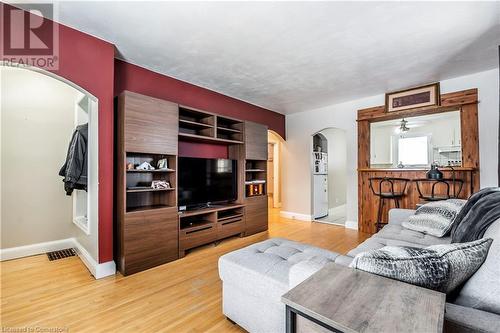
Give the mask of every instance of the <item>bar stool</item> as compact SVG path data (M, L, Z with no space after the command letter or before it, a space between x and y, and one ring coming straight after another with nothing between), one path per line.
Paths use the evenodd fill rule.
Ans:
M373 177L369 179L369 185L374 195L379 197L379 205L378 209L376 226L377 232L384 226L388 223L382 221L382 213L384 205L386 200L394 200L395 206L397 208L401 207L399 202L404 196L406 191L407 185L411 180L406 178L386 177ZM374 183L378 183L378 191L375 190ZM384 189L384 184L387 184L388 190Z
M463 179L455 179L457 178L449 179L446 178L442 179L429 179L425 178L423 179L416 179L417 190L419 194L419 198L425 201L437 201L458 198L461 194L464 183ZM444 186L446 190L445 193L436 194L436 186L440 184ZM424 187L424 184L430 184L431 193L424 193L421 188ZM449 193L451 189L452 193Z

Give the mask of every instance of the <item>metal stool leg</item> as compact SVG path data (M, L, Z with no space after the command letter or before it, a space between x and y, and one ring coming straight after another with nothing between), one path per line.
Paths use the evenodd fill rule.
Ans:
M379 231L383 225L382 216L383 210L385 203L385 199L384 197L380 197L379 202L378 214L377 217L376 230Z

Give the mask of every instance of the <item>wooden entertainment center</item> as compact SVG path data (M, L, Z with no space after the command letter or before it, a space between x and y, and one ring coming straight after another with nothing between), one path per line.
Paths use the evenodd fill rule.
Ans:
M246 236L268 230L266 181L267 175L267 126L220 115L131 92L125 91L117 99L118 120L117 133L116 211L117 221L115 233L115 260L121 273L128 275L184 257L187 250L235 235ZM177 198L179 141L222 145L227 147L227 158L237 160L237 200L228 204L211 206L207 208L179 212ZM168 181L170 188L155 189L150 186L153 181ZM145 161L156 168L153 170L139 170L135 168ZM158 161L165 159L168 163L168 168L156 169Z

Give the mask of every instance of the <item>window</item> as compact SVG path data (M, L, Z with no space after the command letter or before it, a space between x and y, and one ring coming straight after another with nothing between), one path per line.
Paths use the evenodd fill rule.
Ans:
M429 137L425 135L426 136L422 136L406 137L398 138L398 145L397 149L398 153L398 163L402 163L404 165L429 165Z

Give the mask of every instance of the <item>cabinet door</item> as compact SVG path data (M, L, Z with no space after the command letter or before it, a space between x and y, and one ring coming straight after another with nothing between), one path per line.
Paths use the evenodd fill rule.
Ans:
M266 126L252 122L245 122L245 139L246 159L261 160L267 160L268 148L268 130Z
M264 231L268 229L268 201L267 194L263 196L259 196L248 198L245 201L246 205L245 210L245 233L247 236L258 232Z
M125 92L120 100L120 112L124 112L124 127L125 151L129 152L165 154L177 155L178 142L178 105L170 102L130 92Z
M178 258L178 219L177 208L173 208L161 209L127 214L125 218L124 233L124 266L121 271L126 275L140 271L174 260Z

